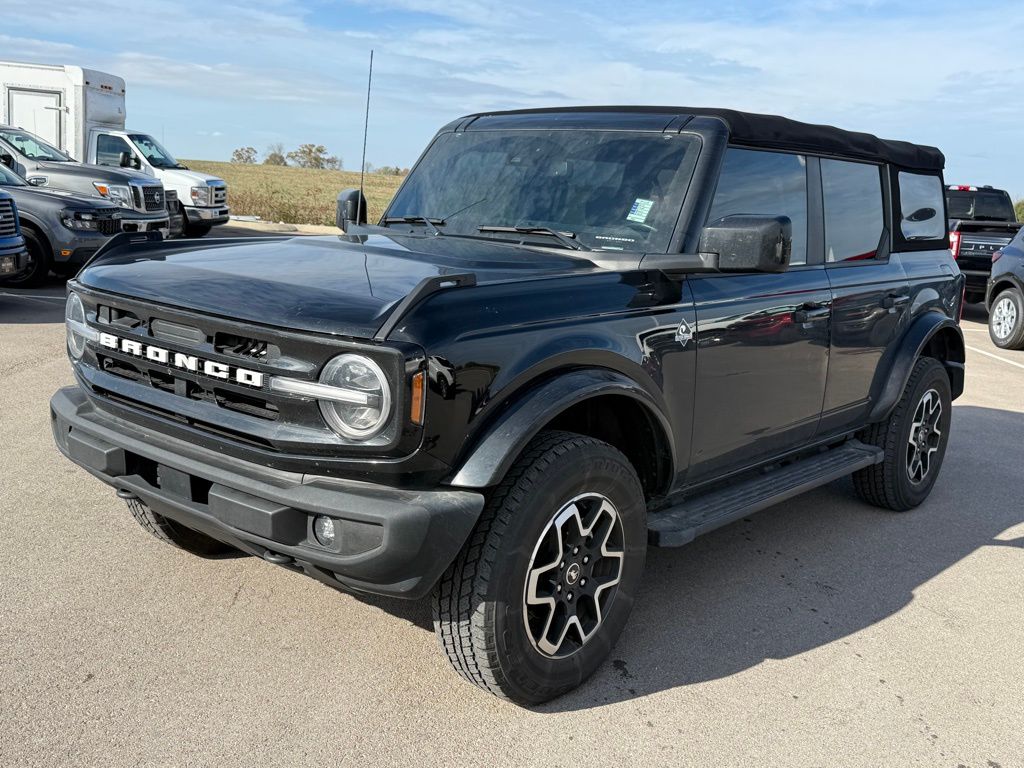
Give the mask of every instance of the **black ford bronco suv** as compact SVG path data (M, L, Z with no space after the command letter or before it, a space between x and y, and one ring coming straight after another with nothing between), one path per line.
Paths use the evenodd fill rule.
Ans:
M365 224L365 201L357 190L339 195L339 237L123 245L132 235L121 235L69 284L66 338L78 386L59 390L51 401L53 435L62 453L117 490L143 527L167 543L206 557L234 548L350 591L433 600L436 632L451 663L469 682L519 703L538 703L575 688L602 663L622 630L639 589L647 545L675 548L718 526L849 474L866 502L901 512L924 502L937 478L949 436L952 402L964 389L964 343L958 324L964 282L949 251L942 173L945 158L936 149L767 116L693 108L601 107L477 114L454 121L437 134L376 226Z

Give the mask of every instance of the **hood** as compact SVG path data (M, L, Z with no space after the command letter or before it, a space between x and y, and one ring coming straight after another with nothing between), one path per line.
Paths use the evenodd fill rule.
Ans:
M23 212L28 212L38 208L52 208L56 209L73 208L107 211L121 211L120 207L101 198L59 189L29 186L3 186L4 190L12 195Z
M210 181L220 184L226 183L219 177L189 169L171 168L158 168L157 170L164 181L168 180L188 186L206 185Z
M67 162L38 162L38 171L33 171L32 175L37 175L50 171L66 176L76 176L97 181L106 181L116 184L127 184L133 181L149 184L158 184L159 181L140 172L132 169L116 168L69 161Z
M287 240L212 241L188 246L163 245L143 252L124 251L100 258L77 277L86 287L228 318L284 328L370 339L395 307L424 278L473 272L479 283L529 278L542 275L590 272L599 269L588 260L555 252L473 239L373 235L365 236L298 237Z

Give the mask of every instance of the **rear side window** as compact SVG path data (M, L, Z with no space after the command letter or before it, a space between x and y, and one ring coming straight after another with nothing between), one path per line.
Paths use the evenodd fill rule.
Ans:
M707 224L712 224L729 215L743 215L788 216L792 222L792 264L807 264L807 191L806 158L800 155L730 148L726 153Z
M125 140L119 136L113 136L106 134L100 134L97 139L97 164L107 166L120 166L120 156L122 152L130 152L129 146Z
M861 261L875 259L884 227L884 220L881 176L879 167L871 164L825 159L821 161L826 251L826 262Z
M946 224L944 210L944 196L940 177L900 171L898 176L901 216L901 231L904 239L910 241L946 239Z

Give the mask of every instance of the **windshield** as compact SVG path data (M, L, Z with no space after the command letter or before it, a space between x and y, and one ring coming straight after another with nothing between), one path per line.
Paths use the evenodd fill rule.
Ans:
M972 219L998 221L1015 221L1016 217L1011 200L1006 192L996 190L988 191L975 191L956 190L947 192L948 217L952 219Z
M528 240L533 244L565 248L564 238L486 231L491 228L545 228L572 235L584 247L596 250L666 252L699 150L699 139L688 135L592 130L511 130L446 133L436 139L388 208L386 218L425 217L437 222L443 234L483 235L497 239Z
M6 141L25 157L34 160L64 162L72 160L69 156L26 131L4 128L0 130L0 138Z
M0 186L27 186L27 183L16 173L1 163L0 164Z
M150 164L159 168L176 168L180 166L170 153L152 137L142 134L130 134L129 137Z

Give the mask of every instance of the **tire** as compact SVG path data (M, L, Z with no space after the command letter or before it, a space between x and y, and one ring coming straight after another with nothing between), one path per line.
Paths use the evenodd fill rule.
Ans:
M941 363L932 358L922 357L916 363L900 399L887 420L871 425L859 435L863 442L880 447L884 450L883 462L858 471L853 475L854 487L861 498L876 506L898 512L906 511L918 506L927 498L939 474L948 442L952 399L948 376ZM916 425L923 417L931 426L922 430ZM924 448L911 442L911 435L924 441ZM914 463L915 454L921 463Z
M47 279L52 260L48 247L36 233L27 228L22 230L28 253L29 264L27 270L14 277L2 279L0 283L11 287L30 288L39 286Z
M998 347L1003 349L1016 350L1024 348L1024 297L1018 288L1009 288L1000 292L992 303L989 315L988 327L991 341Z
M211 225L201 224L191 224L186 220L183 224L183 236L190 238L200 238L205 236L211 231L212 227Z
M500 485L493 489L475 530L454 563L446 571L435 590L433 602L434 626L440 645L460 676L488 692L522 705L539 704L576 688L602 664L614 645L629 616L642 575L647 543L645 498L635 469L617 449L596 439L566 432L544 432L529 444ZM575 614L577 623L564 620Z
M158 539L166 543L195 555L206 558L216 558L229 553L238 552L233 547L180 524L155 512L139 499L126 499L129 510L137 522L146 530Z

